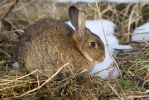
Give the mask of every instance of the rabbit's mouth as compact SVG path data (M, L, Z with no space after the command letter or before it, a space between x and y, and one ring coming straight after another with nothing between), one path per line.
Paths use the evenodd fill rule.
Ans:
M103 61L105 57L104 55L97 56L93 58L87 53L85 53L84 56L91 62L95 63L95 64L99 63Z

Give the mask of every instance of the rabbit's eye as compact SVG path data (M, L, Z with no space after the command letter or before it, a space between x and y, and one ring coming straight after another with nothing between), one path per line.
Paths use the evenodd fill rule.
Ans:
M96 43L94 42L90 42L90 46L95 47L96 45Z

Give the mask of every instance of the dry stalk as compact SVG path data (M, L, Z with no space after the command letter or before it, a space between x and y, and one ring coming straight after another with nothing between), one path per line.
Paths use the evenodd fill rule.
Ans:
M7 55L9 57L11 57L9 54L0 48L0 51Z
M123 96L125 100L127 100L126 97L126 95L124 91L119 83L117 79L115 79L116 82L121 91Z
M22 6L14 9L13 11L17 11L21 10L26 7L30 4L34 2L36 0L30 0L28 3L24 4L22 4ZM22 1L21 3L23 3Z
M99 73L109 69L114 67L113 64L109 66L109 67L102 70L98 71L92 74L95 75Z
M118 97L120 100L122 100L122 96L121 98L120 96L114 88L115 87L111 87L113 86L107 81L107 83L113 91Z
M146 98L146 99L143 100L149 100L147 98L149 98L149 95L140 95L142 96L138 95L131 95L126 97L129 99L130 100L130 99L133 100L136 98ZM141 99L141 100L142 100L143 99Z
M70 63L67 63L62 66L61 67L58 71L49 78L42 84L36 88L33 89L24 93L19 96L15 96L15 98L23 97L24 96L28 94L37 90L41 88L55 77L61 70L69 64Z
M28 14L27 9L23 9L27 18L27 19L30 25L31 24L33 23L31 21ZM24 7L25 7L24 3L21 1L20 1L23 6Z
M28 74L18 78L14 80L9 80L9 82L3 83L0 84L1 85L6 85L10 83L15 82L28 76L38 71L39 70L36 70ZM0 88L0 90L1 90L1 89Z
M120 70L117 63L116 62L111 53L109 47L108 42L106 37L106 33L103 26L102 20L101 21L102 27L105 39L107 48L108 48L108 51L110 55L115 63L120 73ZM100 9L96 0L96 5L98 10L99 18L102 19L101 13L100 14ZM121 73L120 74L121 76Z
M14 7L19 1L20 0L16 0L10 8L1 19L2 20L9 14Z

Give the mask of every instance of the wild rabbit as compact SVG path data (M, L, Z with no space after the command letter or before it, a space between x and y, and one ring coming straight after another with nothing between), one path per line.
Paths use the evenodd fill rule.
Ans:
M86 15L87 14L83 11L79 11L75 6L70 6L69 9L69 16L72 24L75 28L75 30L74 30L68 25L62 22L55 19L49 18L39 21L29 27L24 34L20 37L20 41L17 46L17 54L18 60L21 66L25 66L26 70L29 72L36 70L40 71L35 73L34 72L33 76L37 76L42 78L46 76L47 77L49 77L53 75L57 70L61 68L64 64L69 63L57 76L62 75L66 77L79 73L86 69L89 71L94 67L95 63L98 63L103 61L105 56L104 46L100 38L85 27Z

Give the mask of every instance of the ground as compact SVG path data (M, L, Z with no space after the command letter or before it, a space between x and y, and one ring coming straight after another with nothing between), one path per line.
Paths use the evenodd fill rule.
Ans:
M119 42L123 44L130 44L137 52L123 55L117 55L115 58L120 70L121 74L120 78L111 80L104 80L97 77L87 76L78 75L62 81L51 81L50 79L46 80L40 81L31 77L27 74L25 70L21 70L21 74L13 75L9 74L12 70L11 64L16 60L11 57L15 56L15 47L19 39L19 37L25 30L29 25L39 20L44 18L51 17L64 21L68 20L68 7L73 4L79 8L85 10L87 13L87 19L99 19L99 11L97 5L94 3L81 3L74 4L70 2L68 3L59 3L55 1L44 0L44 2L40 0L27 0L19 1L12 7L15 0L2 0L0 3L0 18L1 16L0 25L0 99L30 99L37 100L41 99L48 100L95 100L114 100L112 99L120 100L146 100L149 96L148 88L149 88L148 84L149 72L148 73L149 65L149 45L147 41L140 43L132 43L130 40L133 30L140 25L141 25L149 20L149 7L148 9L149 4L142 3L140 4L130 4L104 3L98 3L102 17L103 18L108 19L112 21L118 25L118 29L116 31L116 35L119 39Z

